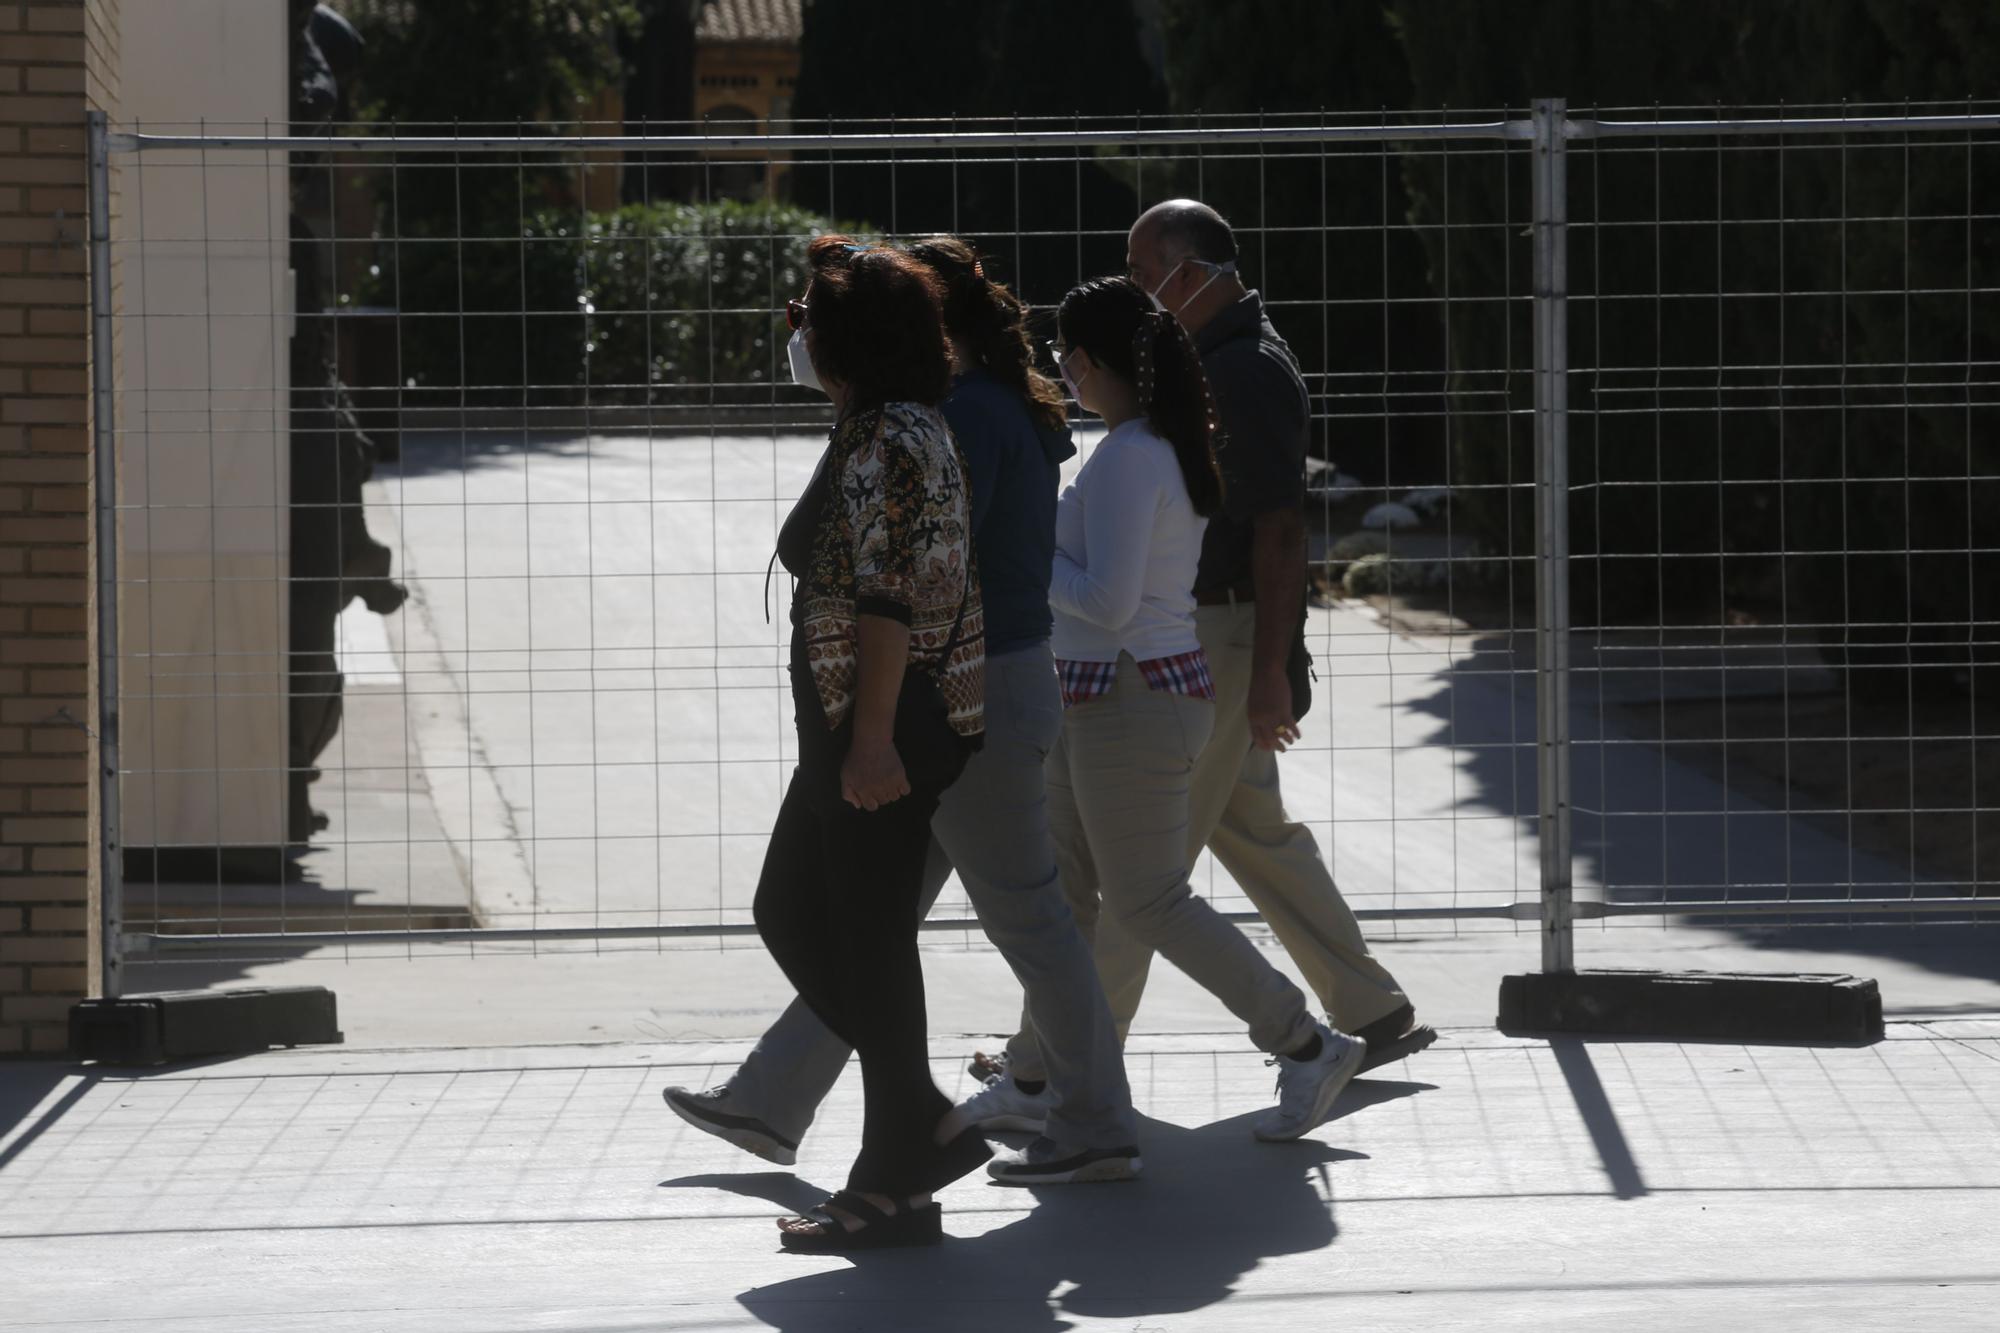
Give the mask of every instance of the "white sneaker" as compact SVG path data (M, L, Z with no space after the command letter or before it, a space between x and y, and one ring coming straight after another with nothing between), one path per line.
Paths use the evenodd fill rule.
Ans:
M1010 1075L1001 1074L988 1079L980 1091L959 1104L959 1108L979 1129L999 1131L1010 1130L1040 1134L1043 1130L1048 1113L1054 1104L1054 1096L1046 1085L1037 1093L1024 1092Z
M1365 1040L1335 1032L1322 1024L1315 1024L1322 1045L1317 1057L1298 1061L1281 1055L1267 1059L1266 1064L1278 1066L1277 1088L1278 1106L1260 1120L1253 1131L1258 1140L1268 1142L1295 1140L1325 1121L1340 1093L1355 1076L1367 1056Z

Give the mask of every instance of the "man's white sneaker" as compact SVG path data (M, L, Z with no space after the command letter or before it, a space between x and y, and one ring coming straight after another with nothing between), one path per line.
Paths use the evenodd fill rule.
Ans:
M1320 1041L1320 1052L1311 1059L1297 1060L1284 1056L1274 1056L1265 1062L1278 1067L1277 1089L1278 1105L1258 1121L1253 1134L1259 1141L1276 1142L1295 1140L1325 1121L1340 1093L1360 1069L1366 1057L1366 1042L1359 1038L1337 1033L1322 1024L1315 1024Z
M1023 1150L996 1155L987 1165L988 1175L1000 1183L1023 1186L1126 1181L1135 1179L1143 1167L1138 1148L1130 1145L1116 1148L1074 1149L1062 1146L1045 1137L1038 1137Z
M1054 1106L1054 1096L1046 1086L1034 1093L1023 1091L1011 1076L1001 1074L987 1080L982 1089L959 1104L959 1110L981 1130L1042 1133L1049 1110Z
M760 1119L744 1113L746 1109L733 1102L728 1083L706 1091L696 1092L677 1086L665 1088L663 1096L668 1108L692 1126L775 1164L788 1166L796 1164L797 1143L779 1134Z

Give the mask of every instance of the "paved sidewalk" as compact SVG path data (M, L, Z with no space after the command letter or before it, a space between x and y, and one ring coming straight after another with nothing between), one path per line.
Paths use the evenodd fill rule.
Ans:
M859 1083L851 1070L827 1106L795 1173L767 1169L668 1116L659 1089L714 1078L741 1056L742 1042L276 1053L146 1076L13 1064L0 1072L0 1329L287 1331L967 1330L1368 1328L1993 1328L2000 1305L2000 1019L1893 1024L1887 1041L1863 1048L1516 1041L1483 1029L1452 1030L1434 1051L1355 1084L1335 1121L1296 1145L1256 1145L1247 1124L1269 1095L1268 1070L1233 1037L1136 1038L1130 1064L1145 1123L1147 1174L1138 1184L1023 1193L968 1180L943 1195L951 1241L935 1250L822 1259L779 1253L770 1218L837 1185L856 1133ZM961 1042L936 1047L940 1084L962 1091Z

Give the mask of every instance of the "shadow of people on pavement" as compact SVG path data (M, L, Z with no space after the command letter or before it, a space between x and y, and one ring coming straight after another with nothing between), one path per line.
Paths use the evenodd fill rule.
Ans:
M1062 1186L1036 1190L1028 1216L978 1235L969 1235L981 1210L1008 1211L1030 1204L1007 1186L958 1187L945 1200L947 1230L956 1222L961 1235L936 1248L858 1252L843 1266L753 1288L737 1298L749 1314L786 1333L858 1328L945 1328L1013 1333L1069 1328L1065 1315L1118 1318L1187 1313L1226 1299L1242 1276L1269 1258L1324 1249L1336 1240L1332 1167L1367 1156L1309 1138L1287 1144L1261 1144L1251 1137L1252 1113L1193 1129L1141 1118L1145 1171L1138 1182L1103 1187ZM1419 1092L1432 1085L1371 1080L1354 1084L1351 1109ZM760 1197L774 1197L766 1182L726 1185ZM773 1264L825 1261L774 1255Z

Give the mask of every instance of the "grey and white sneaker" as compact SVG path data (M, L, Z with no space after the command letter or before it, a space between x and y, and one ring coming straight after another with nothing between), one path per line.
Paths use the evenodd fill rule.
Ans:
M987 1163L987 1173L999 1183L1020 1186L1127 1181L1136 1178L1143 1166L1137 1146L1129 1145L1115 1148L1073 1149L1058 1144L1045 1136L1039 1136L1023 1150L997 1155Z
M1295 1140L1325 1121L1340 1093L1360 1070L1368 1052L1365 1040L1336 1032L1322 1024L1315 1024L1322 1048L1314 1058L1299 1061L1285 1056L1273 1056L1265 1062L1278 1067L1277 1088L1278 1106L1259 1120L1253 1132L1258 1140L1268 1142Z
M780 1135L761 1120L745 1113L746 1109L733 1103L727 1083L699 1093L677 1086L665 1088L663 1096L668 1108L689 1124L756 1156L779 1165L790 1166L796 1163L797 1142Z
M1037 1093L1023 1091L1011 1076L1001 1074L988 1079L981 1090L960 1103L958 1109L980 1129L994 1131L1018 1131L1038 1134L1042 1132L1049 1111L1054 1105L1054 1095L1046 1085Z

